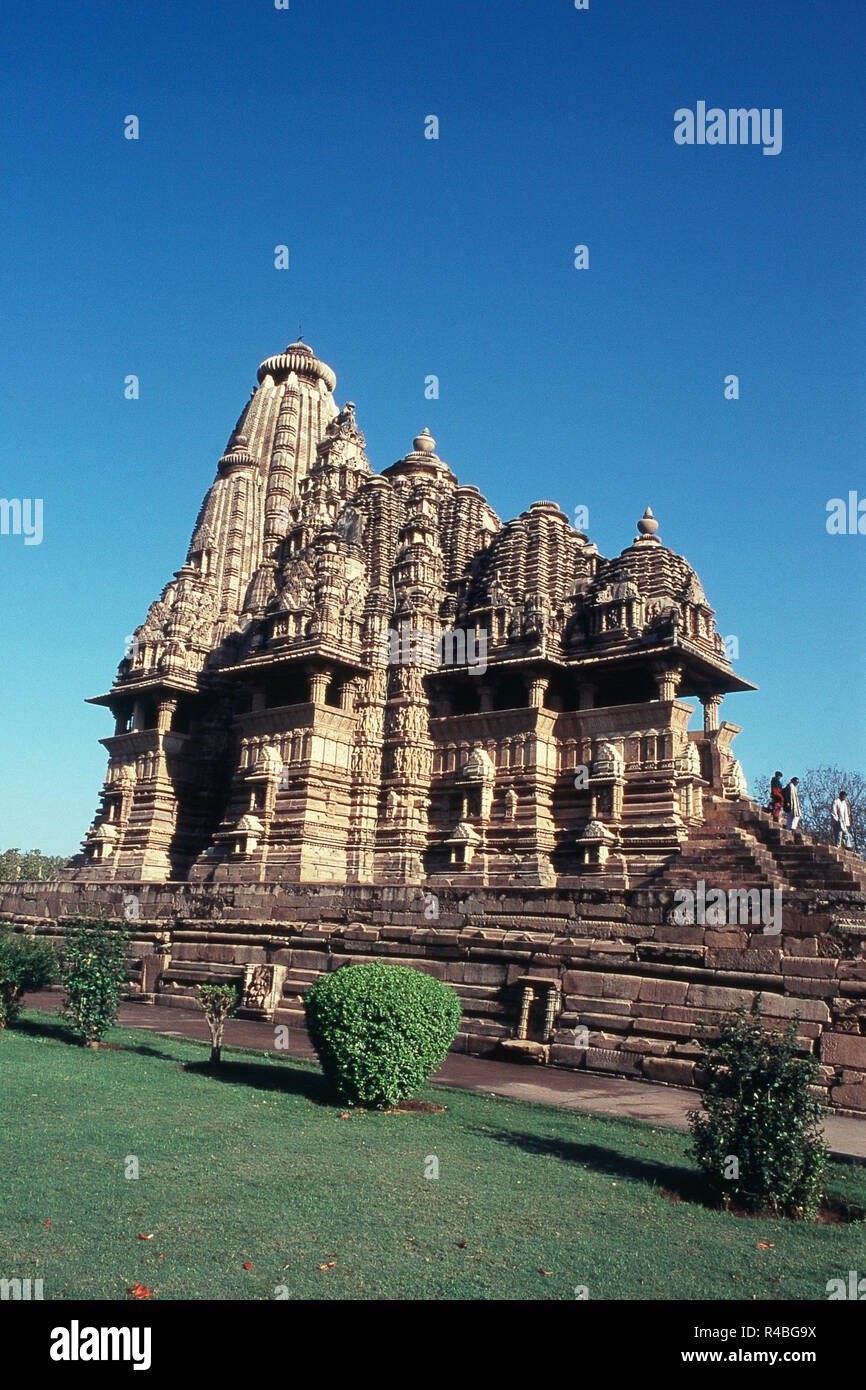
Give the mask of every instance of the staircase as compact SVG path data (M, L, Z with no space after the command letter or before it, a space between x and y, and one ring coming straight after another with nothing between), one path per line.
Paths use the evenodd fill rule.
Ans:
M715 888L773 888L782 886L774 858L744 832L719 825L705 825L691 830L679 854L670 859L661 876L665 887L693 887L697 879L702 879Z
M789 831L774 823L770 814L751 802L714 802L706 820L718 817L732 825L772 857L778 867L778 881L790 890L809 889L849 892L866 892L866 862L858 854L822 843L806 833Z
M750 801L733 801L706 798L704 825L692 828L678 853L671 854L650 880L651 886L677 887L692 886L699 877L717 887L757 888L774 887L790 892L809 891L866 893L866 862L858 854L821 843L805 833L787 831L773 822L771 815Z

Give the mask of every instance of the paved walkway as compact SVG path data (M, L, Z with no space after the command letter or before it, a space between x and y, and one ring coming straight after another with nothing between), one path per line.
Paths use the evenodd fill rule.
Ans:
M434 1079L437 1084L574 1110L629 1117L682 1130L687 1127L687 1111L696 1107L697 1092L662 1084L561 1069L450 1054ZM117 1022L124 1025L166 1035L209 1041L209 1031L201 1011L180 1007L122 1004ZM829 1115L825 1121L825 1137L834 1157L866 1160L866 1119ZM274 1025L240 1019L228 1019L223 1045L273 1051ZM310 1058L316 1056L304 1032L291 1031L288 1051L280 1055ZM45 993L25 996L25 1006L45 1010L47 1003Z

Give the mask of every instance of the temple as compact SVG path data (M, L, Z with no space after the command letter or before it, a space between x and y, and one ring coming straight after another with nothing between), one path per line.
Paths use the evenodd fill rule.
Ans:
M799 1047L821 1059L819 1091L834 1109L866 1113L866 866L860 856L779 827L749 796L731 744L739 728L720 718L725 694L755 689L733 671L699 580L687 561L666 547L649 508L619 556L607 560L552 501L538 501L504 525L474 486L460 484L425 429L406 456L378 474L371 469L352 403L337 407L334 372L301 340L264 362L201 508L186 559L139 626L110 691L95 700L114 714L106 781L81 853L55 882L0 884L0 918L60 944L68 921L100 912L129 931L129 1000L187 1007L203 982L236 984L244 1016L303 1032L305 993L320 973L371 957L401 962L449 982L464 1010L455 1050L686 1086L700 1085L698 1032L736 1008L755 1009L772 1024L796 1019Z
M724 694L756 688L733 672L699 579L687 561L666 547L649 507L620 555L608 560L552 501L538 501L504 524L474 486L460 483L425 428L405 457L378 474L370 466L352 402L338 408L335 373L300 340L260 364L257 384L233 431L195 525L186 560L148 611L108 693L94 698L115 717L101 802L71 876L88 880L311 883L574 887L589 879L601 886L627 888L656 882L704 820L710 799L741 799L746 785L730 745L739 728L719 718ZM692 698L702 705L702 728L692 729Z

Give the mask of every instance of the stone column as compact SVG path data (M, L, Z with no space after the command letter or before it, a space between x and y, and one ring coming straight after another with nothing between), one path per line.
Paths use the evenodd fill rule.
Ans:
M703 707L703 727L705 732L712 732L718 730L720 726L720 708L724 697L718 693L707 697L701 697L701 703Z
M544 696L547 690L549 682L547 678L535 678L530 681L529 692L529 702L531 707L535 708L539 708L543 707Z
M520 1015L515 1036L519 1039L526 1039L528 1031L528 1025L530 1008L535 996L532 988L528 986L524 986L521 1004Z
M558 998L558 992L554 985L550 985L547 990L544 1026L544 1042L548 1041L553 1031L553 1026L556 1014L556 1009Z
M682 675L682 668L678 666L656 666L652 672L657 682L658 696L659 701L667 701L676 699L677 693Z
M177 698L168 698L160 701L158 705L157 720L157 730L162 733L169 731L171 726L171 722L178 703Z
M325 702L325 695L331 676L330 670L312 672L310 686L310 701L315 704L321 704Z

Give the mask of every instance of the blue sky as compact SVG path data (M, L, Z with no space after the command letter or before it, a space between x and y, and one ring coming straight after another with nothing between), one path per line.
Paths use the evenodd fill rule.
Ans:
M338 374L337 397L355 400L374 468L388 467L426 424L461 481L476 483L504 519L541 497L590 508L590 534L605 555L627 547L646 504L654 506L662 540L698 569L723 634L738 637L736 669L761 691L727 698L722 715L744 726L735 746L750 780L779 766L789 775L822 762L863 769L866 535L827 535L828 499L864 497L864 361L862 5L739 0L713 7L656 0L594 0L581 12L568 0L453 0L424 6L391 0L294 0L285 12L262 0L17 7L5 17L0 286L3 304L1 497L44 499L44 541L0 534L2 613L0 844L73 853L97 806L111 717L82 701L109 688L127 635L183 560L196 512L262 360L294 338L298 329ZM710 106L783 109L783 147L676 145L673 112L703 100ZM289 245L290 269L274 269L274 246ZM140 377L140 400L123 399L127 374ZM139 116L140 140L123 139L126 115ZM589 246L589 269L574 269L574 245ZM740 400L724 399L724 378L739 376ZM423 138L427 115L439 116L439 140ZM439 400L423 398L428 374L440 378Z

